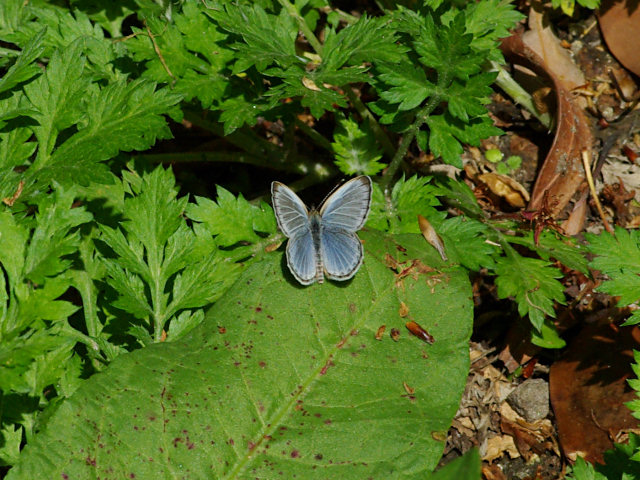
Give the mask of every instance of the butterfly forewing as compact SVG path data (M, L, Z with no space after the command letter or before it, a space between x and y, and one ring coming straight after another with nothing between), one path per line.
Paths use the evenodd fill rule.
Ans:
M371 181L369 177L365 176L361 176L348 181L327 198L321 208L320 212L323 226L340 228L352 232L359 230L364 225L370 209L372 190Z
M300 231L309 230L309 220L307 208L297 195L289 188L279 182L272 182L272 198L276 219L279 227L284 234L290 238Z

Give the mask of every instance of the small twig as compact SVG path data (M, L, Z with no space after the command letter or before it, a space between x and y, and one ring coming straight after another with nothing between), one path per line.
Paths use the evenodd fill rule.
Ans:
M175 84L177 80L166 63L166 62L155 40L155 36L151 31L146 22L147 21L143 21L146 30L153 45L155 53L157 54L160 61L168 75L170 76L173 81L173 84Z
M582 159L588 184L597 209L600 216L603 222L605 228L608 233L614 234L614 232L610 225L606 219L603 209L598 197L592 175L590 163L591 163L590 152L586 150L582 150Z
M13 206L15 202L20 196L23 190L23 188L25 184L24 180L20 180L17 187L15 192L14 193L11 197L3 198L2 202L9 206Z

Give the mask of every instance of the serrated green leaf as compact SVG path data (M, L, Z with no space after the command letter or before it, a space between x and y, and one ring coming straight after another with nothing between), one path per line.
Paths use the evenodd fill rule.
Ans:
M506 249L507 256L497 259L495 267L497 291L499 298L514 297L518 304L518 312L522 316L528 315L533 326L540 332L547 317L555 318L554 303L564 304L564 289L562 285L557 279L563 276L556 268L549 266L548 262L539 259L522 257L510 249Z
M62 51L58 50L54 52L44 73L34 81L25 86L24 91L33 108L40 113L36 118L38 124L32 128L39 145L37 157L34 163L37 167L43 166L48 163L56 142L58 133L79 121L83 114L83 102L90 84L89 78L82 75L86 60L82 55L82 42L75 42Z
M462 147L460 143L453 134L453 130L448 123L444 116L440 115L432 115L427 119L427 123L430 129L429 146L434 155L441 157L447 163L462 168L462 163L460 157L463 151Z
M473 2L465 5L466 31L474 36L470 47L476 52L486 52L490 59L499 63L504 63L500 49L496 47L498 40L509 36L511 31L525 16L516 9L515 4L507 1L499 0L484 0L480 2Z
M327 111L334 111L338 107L346 107L347 103L342 93L326 87L324 83L328 80L341 84L363 79L363 71L359 69L352 69L330 74L334 78L328 78L321 72L305 72L302 67L294 66L286 70L276 69L270 69L267 74L280 77L283 83L272 88L264 95L272 102L281 101L291 97L298 98L303 107L308 107L314 117L319 118Z
M567 476L567 479L574 480L607 480L607 477L597 472L592 464L589 463L585 460L582 457L578 456L575 463L572 467L571 474Z
M400 179L394 186L391 193L391 202L386 200L379 186L374 183L371 211L367 221L367 226L393 233L420 233L416 215L422 215L430 219L443 219L446 214L439 212L433 207L441 205L434 193L436 188L429 183L431 178L414 176L407 179Z
M596 256L590 263L591 267L599 270L611 277L618 276L625 274L640 275L640 232L636 230L626 230L620 227L616 227L615 232L615 236L605 232L598 235L592 234L586 234L585 236L589 244L589 250Z
M444 76L451 79L456 78L464 81L480 71L481 65L478 61L479 57L472 53L470 46L474 36L466 31L465 15L462 11L457 13L452 21L447 25L437 25L431 16L425 16L423 27L420 31L421 35L414 41L415 50L420 56L420 60L424 65L437 71L439 76Z
M127 83L123 81L110 84L100 91L93 90L94 101L87 105L86 128L80 129L55 150L50 160L50 164L40 175L86 184L89 181L111 181L111 174L104 174L97 178L95 170L96 164L114 157L119 151L145 150L154 144L159 139L166 139L172 136L163 114L168 113L182 97L172 92L167 88L157 89L155 84L142 80ZM82 167L91 173L80 175L78 171Z
M38 145L33 139L33 132L26 124L34 122L33 118L37 117L37 113L34 109L28 108L29 103L21 91L15 91L0 102L0 116L8 122L0 131L0 198L11 198L20 188L20 183L23 179L23 174L15 167L30 165L34 153ZM16 118L11 120L14 114L20 112L30 112L24 116L32 118Z
M293 19L284 8L279 16L268 13L258 4L254 4L252 8L227 3L222 9L204 11L219 24L222 29L242 37L244 43L237 43L231 46L237 51L237 59L233 71L234 75L243 72L253 65L259 70L263 70L268 66L275 63L285 68L301 61L296 54L295 47L295 41L298 34L298 29Z
M174 317L171 322L168 335L168 341L175 341L182 338L204 320L204 311L200 309L193 312L188 310L182 312Z
M600 285L596 290L616 296L620 296L619 305L629 305L635 303L640 297L640 232L633 230L628 231L620 227L616 227L614 236L604 231L601 235L587 234L586 238L589 243L589 249L595 256L590 263L591 267L600 270L610 278ZM630 319L634 324L636 319Z
M130 313L137 318L144 319L148 319L149 315L153 314L153 310L149 304L145 291L142 279L137 275L122 268L114 261L107 259L103 260L109 280L108 282L119 294L118 299L113 302L114 306Z
M334 141L332 144L336 159L336 166L344 173L348 175L353 175L357 174L366 175L375 175L384 168L384 164L378 163L382 156L381 149L376 143L375 135L372 130L366 122L360 126L351 118L348 119L343 117L338 120L334 136Z
M24 429L21 425L5 424L0 431L0 437L2 440L2 445L0 448L0 465L12 465L18 462L20 453L20 449L22 442L22 438Z
M230 255L223 255L208 233L199 225L189 228L183 215L187 204L187 197L178 199L173 173L158 166L152 173L145 173L141 178L133 172L127 173L125 182L132 196L125 198L123 209L125 220L120 222L120 228L115 230L103 224L101 239L112 249L115 256L103 259L108 283L118 294L113 306L149 323L153 332L155 342L159 341L166 324L182 310L202 307L215 301L236 277L242 267L233 262ZM225 190L221 205L216 211L222 221L228 220L231 226L236 223L236 216L225 217L234 206L240 206L239 217L250 224L254 220L263 227L269 224L262 217L269 214L271 227L275 232L275 221L271 209L267 212L252 206L241 197L237 200ZM257 242L262 238L252 229L252 241ZM136 330L138 339L143 343L147 343L140 330ZM192 205L191 210L200 213L202 209Z
M16 284L22 280L25 253L29 232L27 228L21 225L16 224L15 217L7 210L0 212L0 241L2 245L0 249L0 262L8 278L9 284Z
M589 274L588 264L583 247L571 238L562 236L556 232L548 231L543 231L538 238L538 245L535 244L533 232L529 232L525 235L521 237L517 237L511 236L507 238L509 242L527 246L533 251L537 252L541 258L548 261L551 259L559 260L565 266L585 274Z
M150 40L146 29L133 29L138 35L127 42L127 46L136 60L145 62L144 76L157 82L173 84L174 90L183 94L186 100L198 99L203 107L207 108L224 99L229 80L223 72L235 55L225 44L228 35L224 33L207 17L205 4L193 2L182 3L182 9L174 13L173 23L160 18L150 18L146 24L154 38L155 46ZM162 60L156 53L156 46L162 54Z
M548 349L559 349L565 347L566 343L560 336L553 322L550 318L545 318L541 328L538 330L534 328L531 332L531 342L540 347Z
M441 156L444 161L449 164L460 167L462 166L460 156L463 150L461 143L467 143L471 145L478 145L481 139L494 135L499 135L503 132L493 125L491 120L487 117L476 117L468 122L464 123L446 113L442 115L432 115L428 117L427 121L430 131L429 147L436 156Z
M406 62L398 64L381 64L379 67L380 73L378 77L389 85L385 90L380 92L380 97L390 103L399 103L398 110L409 110L418 106L428 97L434 93L435 89L435 85L428 81L424 70Z
M431 265L442 266L439 256L418 235L384 236L374 232L361 232L366 251L365 264L347 287L330 282L302 289L283 271L282 251L252 265L208 314L204 322L181 340L157 345L116 359L105 373L93 376L68 400L64 402L11 471L7 479L71 476L83 478L89 470L122 477L154 478L187 463L192 477L271 478L273 468L292 478L385 478L426 477L438 464L451 418L457 409L468 371L468 339L471 332L471 293L466 273L458 267L402 280L406 288L398 288L396 276L384 265L386 253L402 262L420 258ZM436 338L430 346L407 333L397 312L401 301L410 308L411 314ZM382 322L402 330L398 343L385 334L379 342L374 336ZM110 455L91 455L97 434ZM163 422L166 398L172 399L172 415ZM101 395L99 405L92 400L97 393L110 391L110 399ZM157 449L160 444L171 450L171 459ZM141 456L154 461L139 462ZM413 390L409 395L403 383Z
M15 86L30 79L41 72L41 69L33 62L40 56L44 49L43 41L46 30L42 30L26 44L16 61L8 70L0 80L0 92L4 92L10 90Z
M60 376L63 363L60 358L67 358L71 355L75 340L64 331L68 328L60 323L48 329L43 328L11 338L5 338L0 344L0 385L4 394L11 392L29 394L38 398L44 397L43 389L56 381Z
M252 205L240 195L236 198L229 192L218 185L217 189L218 195L216 202L203 197L196 197L196 204L188 204L186 213L188 217L204 224L211 234L216 236L216 240L219 245L227 247L232 246L240 242L258 242L261 238L256 232L272 233L276 231L275 217L270 207L263 203L260 208ZM258 224L261 229L268 228L268 230L257 230Z
M441 196L444 203L463 212L467 215L475 219L484 219L485 213L479 205L473 191L462 181L446 177L434 177L434 185L436 188L435 194Z
M383 17L375 18L368 17L366 13L354 23L348 25L337 33L333 30L327 31L322 53L322 63L321 67L329 71L336 70L346 65L358 65L365 63L388 62L392 63L399 62L405 49L397 44L395 32L391 26L389 20Z
M447 255L451 261L462 264L471 271L478 271L482 268L491 268L494 264L494 258L497 252L497 247L486 241L488 229L488 227L481 222L462 216L447 219L439 224L436 228L438 233L442 238L445 244Z
M489 102L489 97L492 91L490 87L497 75L497 72L488 72L470 77L467 81L456 80L451 83L446 92L447 107L450 113L455 117L467 122L471 118L486 114L486 108L484 105Z
M73 208L73 204L76 194L73 189L65 190L62 186L54 184L55 189L52 195L38 197L38 212L35 217L36 224L31 239L27 248L24 267L24 277L38 284L43 284L45 277L52 277L61 273L71 265L71 259L64 258L77 250L80 240L79 233L71 230L80 225L91 221L93 217L84 207Z
M173 174L170 170L166 170L157 167L151 174L143 176L140 192L125 202L124 213L127 219L126 230L145 246L148 252L152 250L153 255L160 254L161 246L167 242L170 236L174 234L183 223L182 214L186 208L187 198L177 199L177 191Z

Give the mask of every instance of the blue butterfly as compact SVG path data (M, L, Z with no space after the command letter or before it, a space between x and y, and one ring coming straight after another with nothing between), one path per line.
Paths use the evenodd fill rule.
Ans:
M289 238L286 250L287 264L294 277L303 285L308 285L316 281L322 284L325 274L328 279L343 281L353 277L363 262L363 247L355 232L362 228L369 213L372 194L372 182L368 176L359 176L345 183L326 198L318 212L315 208L309 211L305 205L291 189L279 182L273 182L271 187L273 205L279 229Z

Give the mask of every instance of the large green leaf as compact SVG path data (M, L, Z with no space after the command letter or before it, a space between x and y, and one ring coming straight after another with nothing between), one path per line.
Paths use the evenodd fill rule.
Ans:
M42 432L28 445L8 479L153 478L326 478L363 479L424 478L436 465L442 453L446 434L464 387L469 364L468 341L471 332L472 308L470 284L462 267L444 265L433 248L419 234L389 236L374 231L361 233L366 253L365 263L352 281L300 287L289 274L281 250L252 265L208 313L204 323L176 342L159 344L117 358L106 371L91 378L60 406ZM403 324L414 319L436 339L432 346L409 334ZM392 327L401 331L396 342L389 336ZM378 341L375 334L384 323L386 331Z

